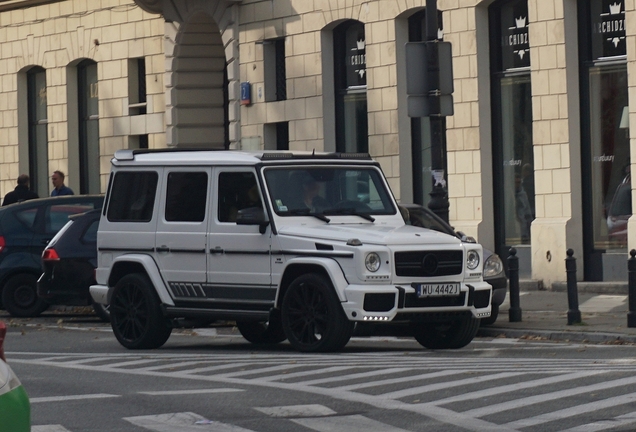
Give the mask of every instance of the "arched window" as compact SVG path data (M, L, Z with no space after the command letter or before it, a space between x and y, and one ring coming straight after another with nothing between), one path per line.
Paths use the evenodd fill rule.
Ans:
M334 53L335 96L336 122L336 151L341 152L368 152L368 127L366 69L366 46L364 24L354 20L349 20L337 26L333 31Z

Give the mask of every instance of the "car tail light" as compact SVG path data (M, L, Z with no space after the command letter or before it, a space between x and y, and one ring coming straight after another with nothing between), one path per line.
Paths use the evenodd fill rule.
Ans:
M43 251L42 258L43 261L57 261L61 259L55 250L56 249L51 248L50 249L46 249Z
M4 236L0 236L0 252L2 252L4 250L5 246L5 240Z

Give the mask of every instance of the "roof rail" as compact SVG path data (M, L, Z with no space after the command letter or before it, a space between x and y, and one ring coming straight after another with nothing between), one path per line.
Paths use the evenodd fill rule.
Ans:
M159 149L133 149L135 150L127 149L117 150L114 155L115 159L120 160L134 160L135 155L139 154L160 153L182 152L221 151L228 151L227 149L211 148L161 148Z
M371 156L367 153L342 153L338 152L330 153L313 153L297 154L290 152L264 152L261 156L257 156L262 160L290 160L288 159L301 160L326 159L341 159L364 160L372 160Z

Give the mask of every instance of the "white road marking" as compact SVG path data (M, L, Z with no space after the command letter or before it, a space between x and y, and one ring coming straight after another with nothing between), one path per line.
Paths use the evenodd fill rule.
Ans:
M338 432L342 431L353 432L409 432L403 429L394 427L365 417L360 415L345 416L299 419L292 419L292 421L313 430L321 432Z
M161 391L155 391L137 392L140 394L150 395L154 396L173 395L203 394L214 393L240 392L245 391L242 389L228 388L217 388L213 389L195 389L183 390Z
M65 428L61 425L36 425L31 427L31 432L70 432L69 430Z
M253 432L253 431L236 426L219 422L208 420L201 416L191 412L177 413L153 415L122 418L134 425L156 432L188 432L203 431L205 430L219 432Z
M437 371L411 376L380 380L376 380L371 382L361 383L338 387L338 390L344 390L349 391L372 387L390 385L405 382L413 382L411 381L450 376L454 376L458 375L458 370L449 370L443 371L437 370ZM297 383L301 385L305 383Z
M390 368L392 369L374 370L368 372L364 372L330 377L301 382L301 384L306 385L312 385L323 384L333 382L338 382L369 377L375 377L379 376L386 375L408 371L412 370L412 368Z
M636 411L635 411L619 416L618 416L613 419L608 419L602 420L568 429L560 432L597 432L609 429L613 429L631 424L636 423Z
M552 421L572 417L586 413L607 408L612 408L621 405L632 403L636 401L636 393L632 393L623 395L583 404L578 405L573 407L552 412L532 417L511 422L504 426L515 428L523 428L546 423Z
M336 412L325 406L317 404L310 404L308 405L297 405L273 407L255 407L254 409L272 417L279 417L283 418L294 417L309 417L328 416L337 414Z
M339 372L340 371L347 370L355 368L355 366L336 366L318 370L310 370L304 371L285 374L286 373L276 375L268 376L263 379L266 379L272 381L284 379L297 378L299 377L316 375L318 373L322 374L325 373ZM335 380L340 380L340 377L336 377ZM334 379L334 376L329 378Z
M120 395L106 394L87 394L85 395L76 395L62 396L42 397L30 398L30 402L32 403L59 402L64 401L79 400L90 399L111 398L120 397Z
M631 385L636 383L636 377L624 377L619 379L599 383L591 385L583 386L547 393L537 395L513 400L502 403L466 411L462 414L473 417L481 417L513 409L525 407L529 405L570 397L576 395L602 390Z

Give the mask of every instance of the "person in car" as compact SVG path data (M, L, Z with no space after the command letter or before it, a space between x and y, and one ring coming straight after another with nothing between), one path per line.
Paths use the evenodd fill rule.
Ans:
M21 174L17 180L17 185L14 190L14 191L7 193L3 201L2 206L33 199L39 198L38 194L30 190L29 186L30 184L30 177L26 174Z
M303 180L303 191L304 195L303 202L306 207L310 209L311 212L321 212L330 206L329 202L326 199L319 195L320 189L320 185L311 175L307 174Z

